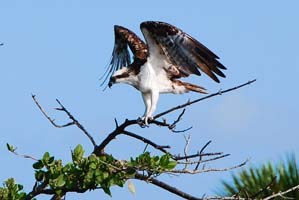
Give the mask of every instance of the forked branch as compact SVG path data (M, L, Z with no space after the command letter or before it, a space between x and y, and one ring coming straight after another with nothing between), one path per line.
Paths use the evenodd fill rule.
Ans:
M80 129L90 140L94 147L93 153L98 156L107 155L105 151L106 146L119 135L125 135L145 143L146 145L158 150L165 154L169 154L174 161L179 165L184 165L184 168L180 170L176 169L165 171L165 173L178 174L188 173L193 174L212 171L225 171L240 167L246 164L247 160L240 164L232 167L220 169L203 167L199 169L200 164L205 163L223 158L229 155L221 152L204 152L212 141L207 142L196 154L187 154L188 146L190 142L190 138L186 140L186 144L184 150L184 156L176 155L169 152L170 146L168 145L160 145L144 137L125 129L133 125L140 125L144 128L142 120L138 119L128 120L127 118L122 124L118 124L117 120L115 120L116 127L98 146L91 135L83 126L68 110L57 98L56 100L60 107L55 110L64 112L70 120L68 123L60 125L55 122L44 110L37 100L35 95L32 95L33 100L39 109L52 125L58 128L62 128L74 125ZM193 104L213 97L219 95L232 91L250 84L257 80L253 80L238 86L222 91L217 92L199 99L194 100L169 109L154 116L154 120L149 121L149 124L154 124L163 127L167 127L171 132L184 132L192 128L189 128L181 131L177 131L176 128L177 124L181 121L183 116L185 113L185 108ZM186 199L191 199L195 200L204 199L213 199L213 197L203 198L197 198L167 184L158 180L147 172L148 175L139 174L140 170L136 168L135 179L143 180L167 190ZM161 121L157 119L179 109L183 109L176 119L173 123L168 123L165 118ZM46 193L50 194L54 192L42 187L40 191L36 189L32 192L37 191L41 193ZM85 192L78 190L74 189L75 192ZM64 195L68 191L62 191ZM193 165L193 169L189 168ZM234 200L238 198L230 198Z
M60 108L56 108L56 110L62 111L65 112L71 121L63 125L59 125L54 122L55 120L50 117L45 111L39 103L36 98L36 95L32 95L32 98L35 103L39 109L43 114L49 121L52 125L58 128L62 128L67 127L72 125L76 125L89 139L93 145L95 147L96 147L96 143L94 139L93 138L83 126L62 104L58 99L56 99L57 103L61 106Z

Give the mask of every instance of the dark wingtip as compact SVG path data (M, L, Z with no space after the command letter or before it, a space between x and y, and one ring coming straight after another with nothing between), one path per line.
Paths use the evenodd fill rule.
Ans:
M227 68L221 63L217 60L216 61L217 68L218 67L221 69L226 70Z
M156 23L153 21L145 21L140 24L140 29L146 28L147 29L154 24Z
M142 22L140 25L140 28L144 28L148 25L149 21L144 21L146 22Z
M210 78L212 78L215 82L220 83L219 79L217 77L214 73L210 73L212 74L208 74Z
M214 82L220 83L220 82L218 78L212 80L216 81Z
M141 30L143 28L157 28L158 25L169 25L169 24L164 22L158 21L145 21L141 23L140 26Z

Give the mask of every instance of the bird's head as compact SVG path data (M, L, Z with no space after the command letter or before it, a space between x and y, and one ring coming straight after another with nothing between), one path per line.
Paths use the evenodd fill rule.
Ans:
M110 89L115 82L116 84L116 79L113 75L112 77L111 75L108 85Z
M135 79L137 79L137 77L136 76L132 76L134 75L127 67L123 67L115 72L111 77L109 81L108 86L111 88L113 84L118 83L126 83L134 86L135 84Z

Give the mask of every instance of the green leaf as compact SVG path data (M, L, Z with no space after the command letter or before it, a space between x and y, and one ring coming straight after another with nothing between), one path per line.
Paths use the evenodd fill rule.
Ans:
M44 166L43 162L40 160L39 160L33 164L33 168L36 169L42 169Z
M103 179L102 175L98 175L98 177L97 175L95 180L96 184L100 184L99 185L102 183Z
M44 171L36 171L35 173L35 177L36 181L42 181L44 177L44 173L45 175Z
M61 189L57 190L54 192L58 195L59 195L63 192L62 191Z
M165 167L166 169L170 170L175 168L177 164L177 162L175 161L169 161L168 165Z
M10 152L14 152L15 150L15 148L11 145L7 143L6 144L7 148Z
M109 187L102 187L103 191L107 194L112 197L111 192Z
M106 158L108 163L110 163L116 160L114 158L112 155L107 155Z
M160 166L164 168L166 168L169 163L169 156L170 155L167 154L163 155L160 159Z
M19 184L17 184L18 190L19 191L23 189L23 185Z
M82 159L84 152L84 150L81 144L78 144L74 150L73 153L73 158L75 162L77 162Z
M97 167L97 165L93 162L89 164L89 168L92 169L96 169Z
M103 172L102 176L103 174L103 179L105 179L109 177L109 173L107 172Z
M160 160L159 156L154 156L152 159L155 165L158 165Z
M126 172L128 174L126 175L133 176L134 176L136 172L136 171L133 167L129 167Z
M92 171L88 171L88 173L86 175L87 180L91 180L93 177L94 173Z
M57 182L56 186L59 187L63 187L65 184L66 183L64 179L65 179L64 175L62 174L58 176L57 181Z
M94 162L98 160L98 158L95 154L91 154L88 158L90 162L91 161Z
M47 161L47 165L49 166L53 166L55 163L55 161L54 156L51 156Z
M42 161L45 163L47 163L50 157L50 156L49 152L45 152L43 156Z

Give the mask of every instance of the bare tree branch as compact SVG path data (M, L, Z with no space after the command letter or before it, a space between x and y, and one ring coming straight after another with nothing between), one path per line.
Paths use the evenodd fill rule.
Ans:
M52 125L58 128L61 128L66 126L64 125L59 125L54 122L55 120L49 117L49 116L44 110L39 103L36 98L36 95L32 94L32 98L37 106L38 106L39 109L42 113L49 121Z
M22 154L18 154L20 153L16 152L16 149L12 149L14 150L9 150L9 151L17 156L24 157L22 158L30 159L36 161L37 161L39 160L34 157L30 155Z
M196 154L188 155L187 150L190 141L190 137L186 140L186 144L184 150L184 156L176 156L165 150L171 148L168 145L162 146L146 138L126 130L127 127L134 125L140 125L144 127L141 119L131 120L126 119L122 124L119 124L115 118L115 128L98 146L92 137L78 121L62 104L57 98L56 100L60 107L56 110L66 113L70 120L67 124L61 125L56 124L52 118L46 113L33 94L32 96L33 100L43 114L50 122L54 126L58 128L63 128L69 126L76 125L90 140L94 147L94 152L97 156L106 155L105 147L120 134L132 137L143 142L148 146L148 145L164 153L170 154L174 160L178 161L178 164L184 164L185 166L183 170L172 170L166 171L166 173L179 174L186 173L193 174L214 171L225 171L237 168L246 164L247 160L240 164L232 167L220 169L211 168L207 169L198 170L199 164L223 158L229 155L221 152L209 153L204 153L205 150L212 141L207 142ZM153 120L148 121L152 124L163 127L167 127L171 132L184 132L190 129L190 128L180 131L175 130L177 125L182 119L185 112L185 109L181 112L173 123L168 123L164 118L161 122L156 119L174 111L181 109L203 100L237 89L255 82L255 79L244 84L222 91L200 98L172 108L156 115ZM213 199L212 197L204 198L198 198L184 192L176 188L158 180L152 176L151 171L142 169L147 175L136 173L134 178L148 182L164 189L186 199L196 200L201 199ZM52 199L60 199L68 192L76 192L80 193L88 190L77 188L71 188L67 190L62 190L62 195L57 196L53 190L41 185L39 186L35 185L34 190L28 195L33 197L39 194L45 194L54 195ZM193 171L187 168L187 167L192 164L197 164ZM117 168L117 170L123 171L128 170L125 166L124 168ZM186 160L185 164L179 160ZM236 197L232 197L229 199L237 199ZM209 157L210 158L202 159L205 157ZM197 158L197 162L193 160Z
M158 145L153 142L150 140L138 135L128 131L123 131L123 134L137 139L142 141L147 144L150 145L156 149L160 150L161 152L170 154L169 152L164 149L168 148L172 148L168 145L164 146Z
M189 133L188 137L184 136L185 142L184 152L186 163L184 169L187 169L188 165L187 162L188 164L189 160L187 156L188 156L188 152L187 154L189 144L191 139L191 135Z
M63 128L68 126L75 125L87 136L93 145L95 147L96 147L96 143L92 136L91 136L83 126L83 125L79 123L77 119L64 107L58 99L56 99L57 103L61 106L60 108L56 108L56 110L62 111L66 113L71 121L71 122L68 123L63 125L59 125L54 122L54 118L53 120L44 110L39 103L36 98L36 95L32 95L32 98L39 109L43 114L50 122L52 125L58 128Z
M212 141L211 140L207 142L202 148L199 153L201 155L203 152ZM197 170L199 166L202 161L202 156L199 156L199 158L197 164L198 165L196 165L194 170Z
M56 99L56 100L61 107L62 108L58 108L58 110L60 110L66 113L70 119L78 128L84 132L84 133L89 139L95 148L96 144L96 143L93 138L83 126L82 124L78 122L78 120L74 118L72 114L64 107L58 99Z
M230 156L230 154L224 154L220 156L218 156L204 160L200 160L200 159L197 161L189 161L187 162L177 161L178 164L183 164L192 165L197 164L195 168L195 170L198 169L199 164L206 163L212 161L213 161L224 158L225 157ZM202 154L199 154L198 158L199 157L199 158L203 156L200 156Z
M188 106L203 100L210 98L214 96L223 94L240 88L250 84L256 81L256 79L253 80L238 86L222 91L209 95L199 99L193 101L189 101L186 103L172 108L155 116L154 119L149 121L149 124L155 124L159 126L165 126L169 128L171 130L172 125L169 125L164 119L164 122L160 122L156 120L155 119L174 111ZM116 124L117 126L115 130L110 133L102 142L100 145L96 146L94 152L96 155L100 155L104 153L104 149L109 143L111 141L116 138L117 135L122 134L125 129L129 126L138 124L139 126L140 124L140 119L134 120L129 120L127 119L120 125L119 126L117 122ZM184 113L185 112L182 112L176 121L180 121L181 118ZM175 125L177 122L173 124ZM195 157L198 156L197 154Z
M183 160L187 158L194 158L202 156L210 156L221 155L224 153L222 152L208 153L204 153L200 154L198 151L198 153L186 156L176 156L175 159L176 161Z
M280 197L285 198L282 196L293 191L298 190L299 190L299 185L295 186L283 192L280 192L267 197L262 200L268 200L272 199L276 197Z
M190 170L186 169L178 170L171 170L167 171L170 173L185 174L195 174L209 172L216 172L229 171L233 169L239 168L245 165L247 165L245 164L249 161L248 159L243 162L237 165L231 167L219 169L213 168L204 169L200 170Z
M150 183L164 189L181 197L185 199L192 200L202 200L202 198L198 198L184 192L178 189L163 182L153 178L149 178L148 176L141 175L143 174L136 173L135 175L135 179L142 180Z
M223 94L240 88L250 84L256 81L256 79L249 81L248 82L232 88L222 91L221 90L218 92L206 96L192 101L188 101L187 103L177 106L165 111L158 114L153 117L155 119L160 118L160 117L165 115L176 110L184 108L200 101L202 101L218 95L222 95Z

